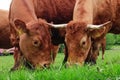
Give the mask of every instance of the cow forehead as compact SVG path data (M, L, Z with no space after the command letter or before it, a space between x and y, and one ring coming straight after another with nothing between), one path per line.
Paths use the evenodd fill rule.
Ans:
M47 27L46 21L41 19L36 20L34 22L34 20L29 22L26 24L28 28L29 29L33 29L40 28Z
M78 33L82 33L82 34L86 32L87 28L87 24L85 23L80 22L76 22L72 21L73 22L68 23L68 25L66 29L66 32L71 34L75 34L77 32Z
M36 36L34 35L38 36L37 35L41 36L45 36L49 34L49 29L47 25L45 24L41 24L38 23L30 25L28 27L29 32L31 36Z
M44 27L42 26L38 23L33 23L35 24L31 24L27 25L28 29L32 30L36 30L42 28L40 27Z
M74 36L76 35L78 37L79 37L83 35L87 34L87 28L83 27L75 27L71 29L70 27L66 32L68 32L65 34L69 35Z

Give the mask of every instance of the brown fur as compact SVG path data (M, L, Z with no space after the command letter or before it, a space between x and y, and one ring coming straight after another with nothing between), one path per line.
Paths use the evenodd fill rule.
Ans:
M7 48L12 48L16 42L16 41L13 35L11 34L10 36L10 29L8 17L9 12L8 11L0 10L0 35L1 33L0 38L0 48L9 49ZM19 55L17 52L17 50L16 47L13 55L14 55L14 66L13 67L17 66L19 64L17 64L19 60L18 61L19 57L18 59ZM13 43L10 42L11 39Z
M45 24L39 21L39 24L35 24L31 25L32 26L28 29L31 31L28 31L28 32L24 34L24 32L20 37L20 48L22 52L22 53L28 61L32 64L34 64L32 65L36 67L40 65L44 66L42 65L46 64L44 65L49 65L50 63L49 61L51 60L50 51L50 44L51 46L50 42L51 44L50 40L50 36L49 33L47 29L48 26L44 25ZM41 27L38 27L39 26ZM36 53L38 54L35 54Z
M91 38L86 34L87 32L87 28L83 26L86 26L86 24L84 23L72 21L73 22L68 23L67 29L66 32L66 42L68 49L68 54L69 52L68 56L69 54L68 58L68 62L71 64L73 64L77 62L79 64L83 64L84 60L85 60L90 48L91 44L90 40ZM84 36L85 38L86 39L80 42L79 40L83 38ZM86 51L86 55L85 53ZM87 41L89 42L86 42Z
M53 62L55 62L55 59L56 57L60 46L58 46L52 45L51 50Z
M120 14L119 16L120 8L120 1L116 0L115 1L111 0L76 0L76 2L73 14L73 23L71 25L73 28L72 27L70 32L69 29L70 31L70 27L69 23L68 26L66 27L68 27L66 31L66 42L68 49L69 54L68 59L70 58L73 63L79 63L84 62L86 55L87 57L88 51L88 49L86 52L82 52L85 50L81 50L84 48L80 47L80 48L78 47L79 42L81 42L81 39L85 37L86 34L88 38L89 37L90 37L96 40L93 42L96 43L95 41L100 40L100 38L104 39L103 38L107 32L118 33L120 33L119 23L120 19L119 21ZM112 25L110 25L106 26L106 27L104 30L103 28L99 30L88 30L86 33L84 28L84 31L81 27L81 31L80 29L76 29L78 28L77 25L73 25L76 24L83 25L83 23L88 24L97 24L95 25L101 24L107 22L107 21L111 21L112 23ZM81 57L76 56L77 53L81 54L85 54ZM92 52L97 51L95 50L91 50L89 52L93 51ZM80 61L79 60L78 62L76 57L78 57ZM85 28L88 27L84 25L83 27ZM91 47L95 46L92 43ZM71 33L73 33L74 31L75 33L71 35ZM77 48L79 48L80 49L78 51ZM112 28L110 31L111 26L112 26ZM81 34L78 33L81 32ZM91 44L87 45L90 46L90 45ZM86 42L88 42L87 40ZM79 31L76 31L77 30ZM91 43L91 40L90 41Z
M112 1L114 0L102 0L104 1L98 0L49 0L51 1L45 0L29 0L31 1L23 0L13 0L11 5L10 12L10 17L9 15L11 25L15 27L14 22L16 19L20 19L21 20L26 24L32 21L35 22L37 21L37 18L41 18L46 20L48 22L52 22L56 24L61 23L66 23L73 19L73 21L84 22L82 23L91 24L100 24L105 22L109 20L113 21L114 23L113 22L114 29L110 29L113 30L109 32L111 32L118 33L120 29L117 29L118 26L119 28L119 18L118 20L119 14L119 4L118 0ZM117 14L115 13L116 11L118 12ZM29 28L28 25L27 28ZM74 36L73 40L75 38ZM80 61L81 62L85 60ZM21 11L18 11L19 10ZM114 21L115 20L117 21Z
M89 52L87 57L85 61L86 63L90 63L91 62L93 64L95 64L97 59L99 55L99 51L101 47L102 51L102 61L104 59L104 55L106 46L106 38L105 37L98 40L92 40L92 44L91 49Z
M0 48L6 48L7 49L12 47L12 45L11 45L9 37L10 37L10 31L8 17L8 11L0 10Z
M106 48L106 36L101 42L102 55L102 60L104 60L104 56Z
M29 24L31 25L36 23L37 19L38 18L42 18L46 20L48 22L60 23L64 23L69 22L72 18L73 11L75 2L75 0L65 0L67 1L59 0L54 0L50 1L46 0L35 0L31 1L23 0L13 0L11 4L9 16L11 26L15 28L15 30L19 29L15 27L14 21L17 19L22 20L25 24ZM42 34L46 35L47 38L47 34L49 37L49 34L46 33L50 33L43 30L45 29L43 27L40 32L41 33L43 33L39 35L42 36L42 39L43 41L47 41L49 43L44 43L44 46L50 45L49 44L50 39L48 37L47 39L43 38L46 36L43 36L42 35ZM23 43L25 41L21 41L22 40L25 38L20 38L20 42L22 43L20 44L23 54L25 55L29 53L27 52L24 53L23 51L26 51L22 49L23 48L21 44ZM33 62L34 65L39 63L35 63L38 62L37 58L35 59L31 59L31 61L29 62ZM25 27L31 32L31 31L35 32L34 31L29 29L32 28L29 26ZM43 49L43 53L48 54L48 53L45 52L48 51L50 52L49 49L44 51L44 47ZM44 65L42 61L40 62L43 66ZM50 57L51 56L45 55L46 57ZM32 56L28 58L33 58L33 56ZM25 42L24 45L27 45ZM61 41L59 42L63 42L65 41ZM30 59L27 58L28 60L29 61ZM31 50L33 51L36 49ZM40 51L42 51L41 48ZM64 39L63 37L62 40ZM54 42L56 41L51 41ZM28 55L26 56L27 57L28 57ZM19 10L21 11L18 11ZM36 33L36 30L35 31Z

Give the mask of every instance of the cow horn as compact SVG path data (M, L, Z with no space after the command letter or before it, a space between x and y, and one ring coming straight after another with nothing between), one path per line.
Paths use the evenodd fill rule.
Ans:
M47 23L48 25L53 27L56 28L62 28L67 26L67 24L53 24Z
M88 23L87 28L92 29L99 29L105 26L106 25L111 23L111 21L109 21L107 22L99 25L95 25L89 24Z

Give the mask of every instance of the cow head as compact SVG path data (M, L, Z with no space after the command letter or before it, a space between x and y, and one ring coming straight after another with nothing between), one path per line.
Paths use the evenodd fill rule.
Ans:
M14 21L15 26L17 27L17 31L19 34L19 39L20 37L19 44L21 52L26 59L28 63L29 61L30 65L31 63L33 67L48 67L50 65L51 61L51 56L50 52L51 48L50 50L51 41L50 37L49 30L48 26L44 20L39 19L39 20L34 22L26 23L21 20L18 20L18 19Z
M81 65L82 64L83 64L90 50L91 46L91 38L96 39L96 38L105 36L105 34L109 31L110 27L110 22L104 23L106 24L96 25L88 25L85 23L81 22L77 22L71 21L72 22L68 23L66 30L66 36L65 38L66 44L68 48L68 64L76 64L76 63Z

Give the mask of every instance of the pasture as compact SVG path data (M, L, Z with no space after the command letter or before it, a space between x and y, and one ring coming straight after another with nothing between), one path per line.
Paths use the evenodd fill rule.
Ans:
M105 56L104 62L101 58L101 54L99 57L97 61L97 64L92 66L88 65L85 65L81 67L79 67L75 65L71 67L67 68L62 67L60 70L60 68L63 58L63 53L59 53L57 56L55 63L53 65L52 64L50 69L46 69L42 70L41 69L31 70L26 69L23 67L19 70L13 72L9 72L10 69L13 65L13 56L0 56L0 80L120 80L120 50L119 49L115 50L106 50L105 54L104 58Z

